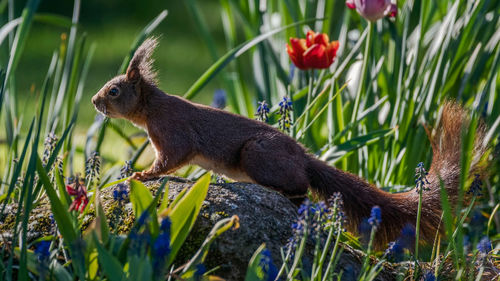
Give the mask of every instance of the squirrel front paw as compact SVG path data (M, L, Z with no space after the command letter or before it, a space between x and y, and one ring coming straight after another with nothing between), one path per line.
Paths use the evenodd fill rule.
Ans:
M145 181L154 178L154 175L151 174L146 172L136 172L132 175L131 179L137 180L140 181Z

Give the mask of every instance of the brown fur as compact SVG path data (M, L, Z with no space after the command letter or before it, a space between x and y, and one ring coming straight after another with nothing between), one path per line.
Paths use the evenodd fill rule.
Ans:
M291 198L303 199L309 186L324 198L329 198L335 191L342 194L350 230L356 232L362 219L368 217L373 206L378 205L382 210L382 223L375 241L377 248L384 247L387 242L396 239L405 223L415 224L417 211L418 195L415 191L395 194L387 193L373 186L356 176L330 166L311 155L295 140L266 124L224 111L191 102L180 97L166 94L156 87L152 65L151 54L156 44L156 39L148 39L137 50L125 74L112 79L91 99L98 110L111 117L127 119L146 130L156 152L156 160L149 170L133 174L135 179L144 180L173 172L184 165L193 164L224 174L236 180L254 182L278 191ZM429 177L431 190L424 193L421 232L424 240L432 241L440 224L439 175L443 180L453 202L456 198L460 170L461 128L468 123L467 113L458 105L447 103L444 107L440 123L431 139L434 155ZM478 157L483 154L484 148L476 141L476 153ZM118 88L119 95L110 94L111 88ZM484 128L478 129L478 140L482 138Z

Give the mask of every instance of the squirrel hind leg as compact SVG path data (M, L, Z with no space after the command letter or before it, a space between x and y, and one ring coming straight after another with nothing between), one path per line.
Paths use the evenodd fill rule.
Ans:
M271 140L261 139L248 141L241 150L240 165L241 169L258 184L265 186L280 192L289 198L294 204L299 205L305 198L309 186L309 182L305 170L305 163L303 155L297 154L292 154L283 148L283 143L279 144Z

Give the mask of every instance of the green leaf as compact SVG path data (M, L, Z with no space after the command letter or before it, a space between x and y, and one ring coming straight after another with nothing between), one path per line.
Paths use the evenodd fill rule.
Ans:
M6 195L6 200L4 200L0 214L1 215L3 216L5 209L11 195L14 190L18 178L21 173L22 166L27 153L33 130L34 129L35 119L33 119L31 123L29 128L24 146L20 157L19 158L18 162L15 166L14 170Z
M1 45L7 36L22 22L22 18L16 18L4 24L0 29L0 45Z
M17 66L25 45L32 22L34 13L38 7L39 3L39 0L29 0L24 9L21 16L21 21L15 35L14 40L12 46L10 50L9 59L5 76L2 90L0 92L0 113L2 107L4 91L11 77L11 74L14 73Z
M101 241L105 244L108 242L110 232L109 227L107 223L107 219L102 205L100 199L100 194L98 189L97 188L95 192L96 194L95 200L96 210L96 227L97 227L96 231Z
M339 145L333 147L329 149L321 156L321 160L328 162L334 161L338 161L347 155L347 153L354 150L359 148L373 143L392 134L396 131L396 127L392 129L385 129L372 132L365 135L353 138Z
M266 248L264 243L263 243L254 253L249 263L245 278L245 281L257 281L264 280L264 273L261 268L259 264L261 259L261 255L262 251Z
M60 27L69 28L73 25L72 22L71 18L69 18L65 16L49 13L36 13L34 16L34 21L41 23L44 23Z
M136 255L133 255L129 262L129 280L154 280L153 277L153 272L152 268L151 263L147 258L140 257Z
M210 248L210 246L215 240L218 237L223 233L232 228L237 229L239 226L239 220L238 216L234 215L232 217L223 219L217 222L212 229L208 235L200 248L194 256L190 260L182 272L182 277L185 279L191 278L196 270L196 265L204 263L206 257Z
M143 183L139 181L135 180L130 180L130 200L132 204L135 217L137 218L146 210L153 200L153 197L151 193Z
M61 204L67 209L70 205L71 199L69 195L66 190L63 177L60 175L58 167L54 169L54 174L57 187L59 194L59 199L61 200Z
M176 205L171 210L168 215L169 215L171 222L171 253L169 257L169 264L172 263L178 251L184 242L194 224L200 210L203 202L207 194L211 177L211 173L207 173L197 181Z
M71 281L74 279L69 272L65 269L63 265L54 260L50 262L49 271L50 271L50 275L54 280L59 281ZM27 266L28 270L36 275L39 275L38 269L40 263L36 255L33 251L29 250L27 252ZM14 254L18 260L20 256L20 250L17 246L14 250Z
M51 208L54 218L57 223L59 230L65 241L69 245L73 243L77 238L76 231L73 227L69 214L68 210L64 207L52 185L50 181L39 157L37 155L37 171L40 179L43 185L47 195L50 201Z
M117 281L126 280L126 277L123 271L123 269L119 261L105 249L103 245L99 242L96 233L93 234L95 244L99 254L98 259L104 273L108 277L110 281Z
M442 179L438 179L440 180L440 190L441 204L443 212L445 230L446 236L448 239L449 243L450 243L448 247L455 248L455 245L453 235L453 217L448 195ZM455 254L453 256L455 263L456 264L458 264L456 252L454 251ZM447 250L446 253L448 252Z

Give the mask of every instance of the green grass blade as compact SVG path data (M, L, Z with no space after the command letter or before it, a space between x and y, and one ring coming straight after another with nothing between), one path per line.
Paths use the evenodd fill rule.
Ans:
M40 180L44 187L46 193L51 203L51 208L54 218L57 223L59 230L65 241L69 246L77 239L77 235L70 218L68 210L64 207L50 181L39 157L37 157L37 170Z

